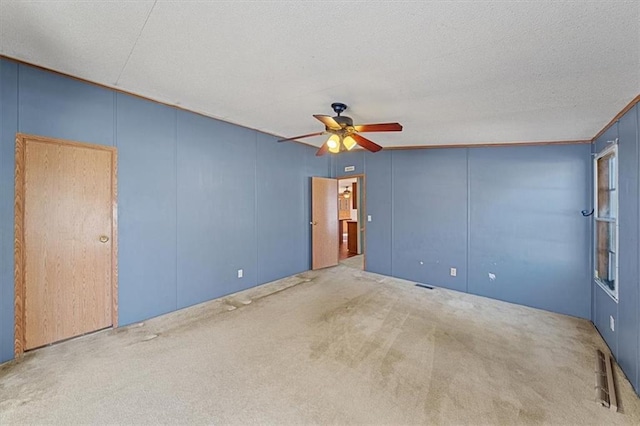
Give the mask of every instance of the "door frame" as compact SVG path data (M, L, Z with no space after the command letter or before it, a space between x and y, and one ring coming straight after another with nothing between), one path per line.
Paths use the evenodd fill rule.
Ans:
M362 231L363 235L361 245L362 243L363 266L363 270L366 270L366 258L367 260L366 252L367 232L366 228L367 220L366 185L366 176L363 172L359 174L342 175L335 178L339 181L343 179L357 178L361 178L361 184L358 185L358 192L360 192L361 202L362 203L361 207L363 211L362 214L363 221L362 226Z
M106 151L111 152L111 204L112 208L111 257L111 289L112 301L111 306L112 328L118 328L118 241L117 210L117 148L109 146L92 144L27 134L17 133L15 144L15 192L14 215L14 289L15 293L14 300L15 317L14 332L14 354L15 358L21 357L25 350L25 294L26 290L25 273L26 264L25 253L24 215L25 211L25 183L26 163L25 150L27 141L32 141L67 146Z

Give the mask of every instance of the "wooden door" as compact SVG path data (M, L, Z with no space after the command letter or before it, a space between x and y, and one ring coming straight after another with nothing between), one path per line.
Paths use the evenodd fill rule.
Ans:
M17 266L22 271L17 278L16 295L23 299L15 315L25 329L21 337L17 326L16 338L22 337L24 350L30 349L111 326L115 321L115 166L116 156L113 148L25 136L18 139L17 145L16 202L16 222L22 221L22 231L16 227L16 235L21 241L20 259L16 258Z
M312 177L312 270L338 265L339 249L335 237L338 232L338 181L335 179Z

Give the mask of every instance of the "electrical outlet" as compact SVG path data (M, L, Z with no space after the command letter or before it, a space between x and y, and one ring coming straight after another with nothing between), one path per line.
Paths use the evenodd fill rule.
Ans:
M610 316L610 327L611 331L615 331L615 321L613 317L614 316Z
M455 268L450 268L450 274L452 277L456 277L457 275L457 269Z
M238 269L237 274L238 278L243 278L243 269Z

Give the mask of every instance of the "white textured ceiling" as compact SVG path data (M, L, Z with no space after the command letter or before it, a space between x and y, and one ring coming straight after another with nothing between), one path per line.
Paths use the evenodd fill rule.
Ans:
M330 102L340 101L349 104L348 114L358 123L398 121L405 125L403 133L367 134L383 146L399 146L577 140L590 139L640 91L640 1L508 1L354 2L310 1L181 1L89 1L0 1L0 53L35 64L278 135L291 136L323 130L311 114L331 114ZM304 140L319 146L323 137Z

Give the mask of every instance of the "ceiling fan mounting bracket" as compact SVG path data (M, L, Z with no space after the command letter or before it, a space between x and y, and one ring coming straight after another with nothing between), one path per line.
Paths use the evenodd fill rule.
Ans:
M347 109L347 105L343 103L336 102L331 104L331 107L338 116Z

